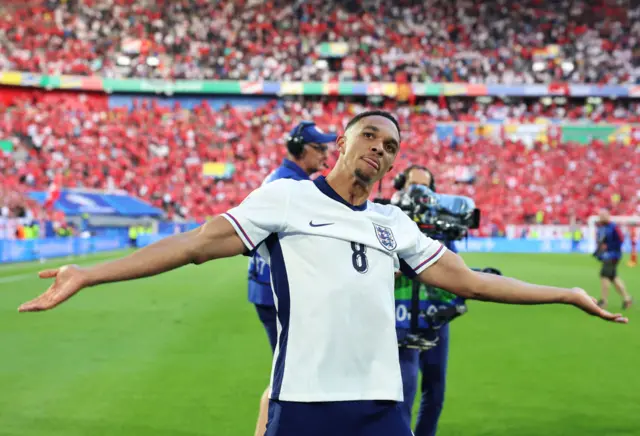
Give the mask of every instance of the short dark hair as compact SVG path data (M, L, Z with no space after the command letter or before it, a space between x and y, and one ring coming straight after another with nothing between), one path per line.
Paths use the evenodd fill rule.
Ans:
M399 139L401 138L400 127L398 122L394 116L390 113L386 111L380 110L370 110L358 114L351 119L346 126L345 131L349 130L350 128L363 118L373 116L380 116L388 119L393 122L398 131Z

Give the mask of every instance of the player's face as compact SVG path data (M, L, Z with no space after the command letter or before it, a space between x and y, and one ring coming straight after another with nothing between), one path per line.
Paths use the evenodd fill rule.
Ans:
M360 120L343 135L338 138L337 143L343 160L348 169L352 171L358 181L364 184L369 185L376 182L392 169L394 161L398 152L400 143L399 132L392 121L382 116L369 116Z
M312 174L326 167L328 146L325 144L309 143L305 145L305 149L303 157L304 166L309 174Z

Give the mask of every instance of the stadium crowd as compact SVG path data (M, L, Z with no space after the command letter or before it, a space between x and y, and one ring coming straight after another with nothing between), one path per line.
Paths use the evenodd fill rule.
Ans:
M514 98L506 99L483 97L477 99L471 98L443 98L437 99L426 99L418 104L418 110L428 115L436 121L451 122L482 122L493 121L516 122L535 122L540 119L553 119L571 122L617 123L621 122L630 123L640 123L640 104L632 100L604 100L600 98L591 98L583 101L576 99L567 99L563 97L548 97L540 99L524 99Z
M364 109L364 104L335 99L315 100L287 100L281 105L273 101L255 109L226 106L214 111L205 100L190 111L178 105L162 106L155 100L134 102L134 107L109 108L105 100L75 94L41 93L39 98L16 99L11 106L0 112L0 133L14 141L14 152L0 154L0 170L4 175L4 193L30 189L45 190L57 176L61 186L109 190L123 189L165 209L169 217L202 220L226 210L240 201L285 157L284 139L293 124L301 119L313 119L326 130L340 130L352 115ZM399 116L405 135L396 168L400 171L411 162L425 165L437 172L441 186L452 186L447 191L472 196L484 212L484 222L502 230L506 224L531 222L539 211L545 212L544 223L568 223L572 215L583 221L599 207L609 205L616 214L640 213L639 137L632 146L595 140L588 146L562 142L553 146L537 143L533 147L508 139L478 137L464 141L438 138L435 132L436 120L427 111L417 112L390 100L380 104ZM226 181L202 175L205 162L231 162L236 168L231 180ZM382 195L389 197L392 193L390 176L382 187ZM35 214L48 213L37 206L31 205Z
M26 0L22 2L4 2L0 9L0 69L42 73L173 79L296 80L415 81L524 84L558 82L615 83L640 83L640 5L618 0L561 0L553 4L540 0L488 0L480 2L469 0L350 0L344 1L236 0Z

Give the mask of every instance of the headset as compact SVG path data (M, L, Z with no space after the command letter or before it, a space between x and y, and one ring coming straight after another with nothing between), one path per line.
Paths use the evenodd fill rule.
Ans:
M304 139L301 133L307 128L316 124L311 121L302 121L296 128L292 135L288 137L286 145L288 150L295 158L299 158L301 156L304 149Z
M431 181L429 185L429 189L434 192L436 192L435 178L429 169L423 166L417 165L410 166L404 171L396 175L393 180L393 186L397 191L404 189L408 176L411 171L415 169L420 169L427 172L431 177Z

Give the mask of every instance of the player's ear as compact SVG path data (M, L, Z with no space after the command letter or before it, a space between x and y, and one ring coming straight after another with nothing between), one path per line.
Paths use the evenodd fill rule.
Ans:
M344 135L340 135L336 140L336 145L338 150L340 154L345 154L346 150L346 136Z

